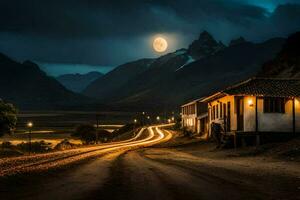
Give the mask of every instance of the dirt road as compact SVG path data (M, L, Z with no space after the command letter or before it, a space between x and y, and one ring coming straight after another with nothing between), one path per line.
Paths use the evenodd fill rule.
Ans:
M124 200L143 199L231 199L300 199L300 171L298 163L292 164L288 168L284 163L276 162L258 162L240 159L214 159L201 157L192 153L187 150L174 148L148 148L130 149L123 148L112 152L108 154L101 154L97 158L61 169L52 170L45 172L36 172L25 173L15 176L5 176L0 179L0 199L120 199ZM154 129L154 135L159 135L158 130ZM167 135L169 133L162 131Z

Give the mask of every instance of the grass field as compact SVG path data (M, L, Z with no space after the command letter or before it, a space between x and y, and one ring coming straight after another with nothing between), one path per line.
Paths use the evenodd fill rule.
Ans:
M32 134L32 141L41 141L43 140L48 143L51 143L51 146L54 146L63 140L68 139L72 143L77 144L81 144L81 141L71 136L77 126L81 124L91 124L96 125L98 119L99 129L103 129L107 130L111 132L119 128L124 124L128 122L132 119L132 113L110 112L91 112L69 111L35 111L33 112L22 112L18 114L18 119L17 128L14 134L10 135L6 135L0 138L0 143L7 141L11 142L12 144L16 144L28 141L28 129L26 125L29 121L33 123Z

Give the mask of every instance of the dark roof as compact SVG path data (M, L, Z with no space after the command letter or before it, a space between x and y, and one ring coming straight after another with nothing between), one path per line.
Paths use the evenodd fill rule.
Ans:
M279 97L300 97L300 79L290 79L270 78L252 78L247 80L227 88L224 90L220 92L214 94L204 99L204 101L210 101L225 95L248 96L256 96Z

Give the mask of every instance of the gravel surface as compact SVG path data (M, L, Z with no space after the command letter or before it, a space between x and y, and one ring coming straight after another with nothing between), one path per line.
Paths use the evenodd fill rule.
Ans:
M208 154L203 153L210 148L206 145L196 145L189 147L163 147L163 145L152 147L140 143L134 148L119 148L104 154L96 150L97 158L79 163L68 168L59 168L53 171L49 170L33 173L23 172L17 175L3 176L0 180L0 196L4 199L118 199L126 200L145 199L224 199L300 199L300 170L299 163L278 160L266 159L262 157L222 157L216 152L216 157L212 151ZM170 132L153 129L152 145L169 141L171 137ZM151 131L149 130L143 133L151 135ZM160 138L163 131L164 138Z

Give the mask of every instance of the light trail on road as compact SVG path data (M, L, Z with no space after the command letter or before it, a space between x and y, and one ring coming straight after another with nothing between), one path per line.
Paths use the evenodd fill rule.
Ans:
M153 145L169 140L172 136L169 132L165 131L165 133L159 129L160 127L164 127L167 125L162 125L158 126L151 126L147 128L142 128L135 137L124 141L107 144L96 146L64 151L51 153L40 155L25 156L14 158L10 158L0 161L0 176L5 176L22 173L29 172L36 172L50 169L54 168L58 168L66 165L73 164L80 161L105 155L111 152L119 151L124 150L126 151L134 149ZM140 139L146 131L148 132L148 136L144 139ZM153 130L155 127L155 131Z

